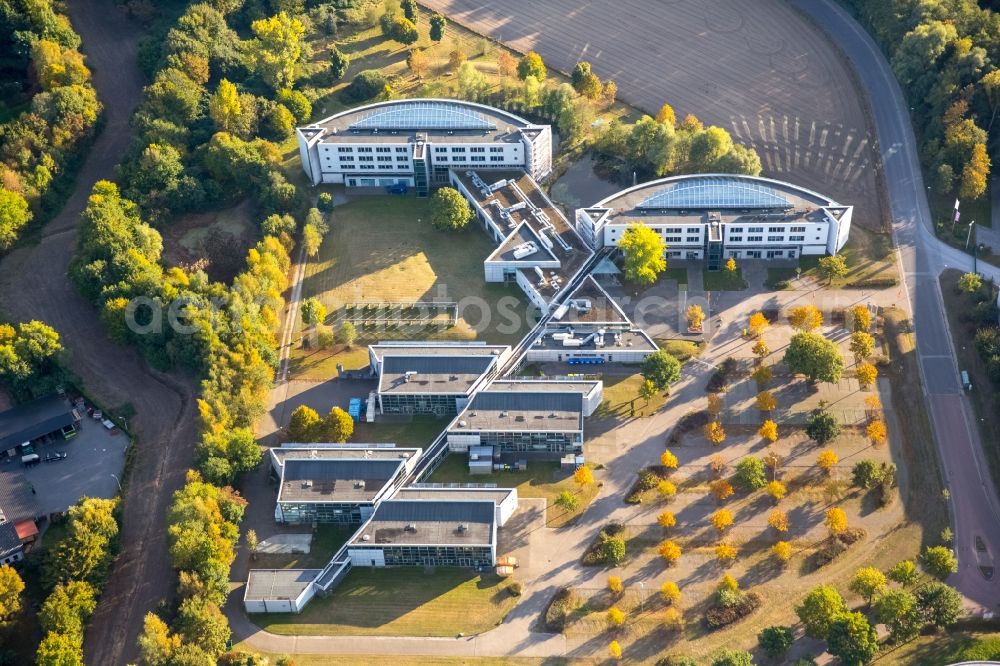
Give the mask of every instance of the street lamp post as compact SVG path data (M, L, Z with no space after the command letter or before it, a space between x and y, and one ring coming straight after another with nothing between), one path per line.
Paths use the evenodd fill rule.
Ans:
M973 219L969 224L969 229L967 235L967 239L965 245L965 250L968 251L969 242L971 238L975 222Z

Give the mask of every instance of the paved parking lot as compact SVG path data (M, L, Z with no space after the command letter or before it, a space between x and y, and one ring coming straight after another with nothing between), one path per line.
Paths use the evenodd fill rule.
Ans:
M0 484L11 482L10 477L21 477L35 492L34 499L40 515L64 511L82 496L110 498L117 494L117 483L111 475L121 476L128 440L124 433L112 434L99 423L85 417L76 438L68 440L57 439L51 442L35 446L35 451L43 460L48 453L64 452L68 454L65 460L53 462L43 462L30 468L23 467L19 459L4 458L0 464Z

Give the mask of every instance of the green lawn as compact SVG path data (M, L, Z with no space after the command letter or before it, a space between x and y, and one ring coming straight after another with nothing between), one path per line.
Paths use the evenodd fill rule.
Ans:
M644 379L640 372L632 375L604 375L604 400L595 412L595 416L608 417L629 418L633 416L641 417L651 415L662 407L666 399L661 392L647 402L638 394Z
M433 483L495 483L499 487L517 487L519 498L542 498L547 500L547 526L552 527L561 527L578 517L596 496L598 489L596 483L581 487L573 481L571 472L560 470L558 461L529 461L527 471L497 472L490 475L473 475L469 473L467 456L459 454L450 454L426 481ZM562 491L569 491L578 498L578 507L570 512L553 503Z
M667 280L671 280L676 281L681 289L686 289L689 282L688 275L688 269L685 267L669 267L659 276L658 280L662 281Z
M263 614L251 616L254 622L267 631L283 635L455 636L461 632L467 635L483 632L499 624L518 601L506 590L514 580L499 578L492 574L480 575L466 568L439 568L429 573L416 567L373 569L355 567L329 597L315 597L300 614Z
M427 447L443 430L449 421L425 415L414 415L407 421L395 422L382 420L372 423L361 422L356 424L353 437L353 441L374 443L385 442L392 442L400 446L416 446Z
M309 554L275 554L259 553L252 564L255 569L316 569L323 568L329 561L332 556L351 536L356 531L356 527L339 526L328 524L319 524L312 540Z
M367 362L364 346L372 341L392 339L481 340L493 343L516 344L527 330L526 302L520 289L484 281L483 260L496 248L485 233L476 224L457 232L442 232L430 226L429 200L405 196L365 196L338 207L330 217L331 230L323 242L319 255L307 263L303 284L303 298L318 297L330 312L326 324L335 325L345 304L363 302L408 302L442 300L460 303L459 321L452 327L369 328L358 326L358 341L350 351L338 346L324 350L303 347L297 335L291 354L291 375L299 379L324 379L332 377L339 362L347 368L363 367Z
M734 273L727 270L711 271L703 270L704 289L707 291L738 291L746 289L748 285L742 276L742 269L738 267Z
M660 349L665 351L676 358L683 363L701 354L702 348L698 344L692 341L684 339L665 339L657 338L654 341Z

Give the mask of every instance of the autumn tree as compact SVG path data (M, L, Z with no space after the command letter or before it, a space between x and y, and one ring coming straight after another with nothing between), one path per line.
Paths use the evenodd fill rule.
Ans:
M508 50L501 50L497 60L497 66L498 72L501 77L510 78L517 75L518 67L518 61Z
M770 353L770 349L764 340L761 338L757 339L752 348L752 352L757 358L762 360Z
M565 511L570 512L574 511L579 506L579 500L574 494L567 490L565 490L560 492L554 501L554 504L564 509Z
M777 541L771 548L771 553L780 563L787 563L790 559L792 555L792 548L789 542L785 541Z
M917 599L913 593L903 590L891 590L879 596L874 605L875 616L878 622L885 624L890 634L890 639L897 643L916 638L923 626L923 620L920 616L920 611Z
M773 411L777 406L776 401L771 391L763 390L758 393L756 399L756 405L758 410L765 412Z
M676 516L670 511L663 511L657 516L657 521L660 526L666 529L670 529L676 526Z
M609 644L608 648L608 652L610 657L615 660L621 659L622 655L622 648L617 640L612 640Z
M786 512L779 509L773 509L768 516L768 525L777 531L782 533L787 531L789 527L789 520Z
M722 501L733 495L734 490L731 484L724 479L717 479L710 484L710 490L712 494L717 500Z
M668 480L662 480L658 482L657 487L658 494L665 499L672 499L676 494L677 490L675 484Z
M707 399L707 410L713 418L717 419L723 408L723 400L717 393L710 393Z
M686 310L685 314L690 330L701 330L705 319L705 314L702 308L697 304L691 304Z
M292 412L287 430L289 441L296 442L312 442L316 441L319 435L321 425L321 421L317 412L313 409L305 405L301 405Z
M667 469L676 469L678 466L678 458L669 450L665 450L661 455L660 460L660 464Z
M867 618L861 612L845 612L835 617L830 624L827 637L828 652L837 657L845 664L868 664L879 651L879 642L875 628L871 626Z
M617 628L623 625L625 620L625 613L615 605L607 611L606 615L607 623L610 628Z
M242 124L242 107L236 86L224 78L219 83L215 93L209 98L208 107L210 117L219 131L237 133Z
M821 311L814 305L803 305L791 308L788 315L789 323L795 328L801 331L809 332L821 327L823 323L823 316Z
M737 270L737 263L733 257L727 259L725 265L725 269L728 273L736 275Z
M961 275L957 283L958 289L962 292L970 294L977 292L982 286L982 277L977 273L968 272Z
M758 338L762 336L770 326L770 323L766 317L762 312L756 312L749 317L748 324L748 329L751 335Z
M958 570L958 562L952 550L944 546L928 546L920 558L923 568L932 575L941 579L945 578Z
M673 541L665 540L660 543L657 549L658 554L665 560L668 566L674 564L680 557L682 553L681 549Z
M5 250L10 248L16 240L20 231L33 217L26 199L19 193L0 187L0 249Z
M650 400L658 394L659 390L654 382L649 379L644 379L639 388L639 395L644 401L647 406Z
M419 78L423 78L427 72L429 67L429 63L427 57L421 49L412 49L409 53L406 60L408 68L413 74Z
M717 560L724 565L727 566L735 560L737 556L737 551L735 547L728 542L723 541L715 546L714 551Z
M873 336L863 331L857 331L851 334L850 349L857 357L864 359L870 358L874 352L875 344L875 340Z
M768 366L760 365L751 374L751 378L759 385L766 385L773 377L773 371Z
M326 441L337 443L345 442L352 436L354 429L354 420L347 412L339 407L333 407L323 421L321 429L322 434Z
M867 307L863 305L856 305L849 310L849 318L851 321L853 332L869 332L872 322L871 313Z
M718 445L725 441L726 435L725 431L722 426L718 421L713 421L705 426L704 431L706 439L714 445Z
M870 422L866 428L866 433L870 440L876 445L885 443L887 436L887 432L885 422L879 419L877 419Z
M576 483L581 486L590 485L594 483L594 478L592 470L587 466L580 466L574 471L573 478Z
M902 560L891 568L887 575L889 579L904 586L914 585L919 579L919 573L916 566L912 560Z
M846 513L837 506L828 510L825 515L825 524L832 534L839 534L847 530L848 524Z
M0 566L0 624L6 622L19 612L21 607L20 596L25 586L17 571L12 567L5 564Z
M831 449L825 449L818 454L816 464L825 472L829 474L839 461L839 459L835 451Z
M668 267L664 256L666 245L661 235L648 226L637 223L631 223L623 233L618 246L624 257L624 273L627 280L640 285L652 285L660 274Z
M872 386L877 378L878 374L877 368L872 364L868 362L863 362L858 364L855 371L860 387L866 389Z
M772 497L777 502L779 502L786 496L787 492L785 485L780 482L775 480L768 483L765 489L766 493Z
M671 126L676 126L676 116L674 110L670 104L665 103L660 108L655 117L656 122L662 124L667 124Z
M518 76L521 80L525 80L530 76L535 78L540 82L546 78L547 74L546 68L540 56L536 52L532 51L523 56L519 61L517 67L517 72Z
M758 431L759 436L770 442L775 442L778 437L777 425L775 421L767 419L762 424Z
M678 604L682 596L680 588L675 582L669 581L662 583L660 590L661 596L667 604L674 605Z
M732 525L733 521L732 513L726 509L721 509L712 514L710 521L718 532L723 532Z
M958 195L963 199L977 199L985 193L991 166L991 161L984 143L975 143L972 152L962 171Z

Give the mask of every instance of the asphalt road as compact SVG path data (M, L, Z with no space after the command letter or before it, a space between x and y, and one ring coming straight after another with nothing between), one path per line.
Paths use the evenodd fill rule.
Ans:
M972 258L944 245L934 237L932 220L918 160L918 150L904 96L882 52L863 28L832 0L791 0L791 4L816 20L847 53L869 95L894 223L894 234L899 247L908 297L911 305L924 388L951 498L956 550L961 568L950 580L972 603L994 611L1000 595L1000 576L988 582L977 568L1000 555L1000 515L996 493L983 460L982 447L968 401L963 396L938 280L939 272L948 265L970 271ZM975 538L984 539L989 555L976 553ZM996 277L1000 271L981 265L981 271Z
M109 580L85 635L85 663L114 666L137 661L136 638L141 630L144 616L163 598L172 598L177 582L169 561L165 519L172 492L183 484L185 470L190 466L196 437L197 412L194 380L152 371L132 346L117 345L108 338L94 307L84 300L68 277L68 265L76 248L79 219L95 180L114 178L114 167L122 160L131 137L129 118L141 96L144 81L136 60L141 28L127 19L115 0L70 0L66 5L75 30L80 34L98 95L105 107L105 127L93 144L76 179L75 188L60 214L46 225L37 244L16 249L0 261L0 295L5 316L17 321L40 319L55 327L62 337L67 365L94 399L111 408L131 404L136 414L128 422L139 442L128 479L121 529L121 550L112 567Z

